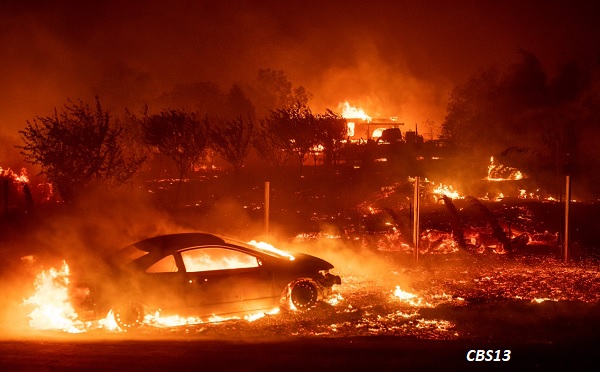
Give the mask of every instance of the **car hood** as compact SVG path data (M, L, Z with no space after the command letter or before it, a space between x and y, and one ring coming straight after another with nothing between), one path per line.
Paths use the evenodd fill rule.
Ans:
M300 253L293 253L295 260L293 261L294 265L303 270L328 270L334 267L331 263L322 259L308 254Z

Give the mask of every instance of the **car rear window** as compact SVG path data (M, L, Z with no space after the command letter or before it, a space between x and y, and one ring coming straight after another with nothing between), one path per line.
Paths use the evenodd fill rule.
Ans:
M123 265L126 265L143 256L149 253L139 249L132 245L121 249L116 253L116 263Z

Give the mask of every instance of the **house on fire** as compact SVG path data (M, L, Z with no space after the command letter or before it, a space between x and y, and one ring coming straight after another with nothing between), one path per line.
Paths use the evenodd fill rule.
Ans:
M403 123L399 123L396 118L384 119L366 120L359 118L347 118L348 134L348 138L350 142L365 142L369 140L375 140L381 138L383 131L387 129L398 128L398 129L405 124Z

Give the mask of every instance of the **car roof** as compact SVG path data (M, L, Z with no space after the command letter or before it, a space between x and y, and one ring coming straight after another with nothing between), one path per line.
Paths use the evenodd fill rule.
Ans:
M126 247L121 250L123 258L129 256L129 261L134 260L142 256L146 252L153 256L160 255L167 255L182 249L195 247L212 246L222 246L250 252L263 256L280 258L295 259L289 253L273 248L266 248L259 245L255 245L217 235L200 232L185 233L161 235L139 241ZM132 252L133 249L139 253Z
M159 251L162 253L169 251L175 251L179 249L195 246L212 245L225 245L226 243L224 239L216 235L205 233L177 233L157 236L142 240L131 245L145 252L153 253Z

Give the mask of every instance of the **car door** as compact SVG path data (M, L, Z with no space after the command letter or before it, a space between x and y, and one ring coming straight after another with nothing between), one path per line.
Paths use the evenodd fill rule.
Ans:
M143 282L138 282L139 292L143 293L143 303L151 307L161 308L162 310L181 309L187 306L185 299L185 284L186 277L182 265L177 265L177 258L173 255L168 255L154 263L146 269L144 273Z
M202 308L207 315L243 312L267 308L272 305L277 294L275 294L272 273L264 267L258 257L232 248L219 246L192 248L180 252L186 271L186 299L188 306Z

